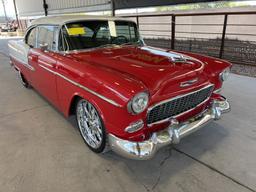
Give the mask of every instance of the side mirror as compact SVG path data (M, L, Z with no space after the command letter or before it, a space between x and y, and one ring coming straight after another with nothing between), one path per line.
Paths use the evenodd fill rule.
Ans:
M39 44L40 49L44 51L47 51L48 47L48 44L46 43L42 43L44 44Z

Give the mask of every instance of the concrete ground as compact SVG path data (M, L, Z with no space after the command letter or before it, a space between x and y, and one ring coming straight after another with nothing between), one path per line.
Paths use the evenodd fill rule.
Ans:
M229 98L232 106L232 111L225 115L222 119L187 137L178 145L162 149L151 161L137 161L125 159L111 152L102 155L98 155L90 151L83 142L77 129L72 125L72 121L68 120L36 92L32 89L25 89L19 82L15 71L10 67L8 58L0 53L0 191L9 192L62 192L107 191L111 192L130 191L164 191L187 192L241 192L256 191L256 99L256 79L237 75L233 75L225 84L223 94ZM1 51L6 53L4 40L0 40Z

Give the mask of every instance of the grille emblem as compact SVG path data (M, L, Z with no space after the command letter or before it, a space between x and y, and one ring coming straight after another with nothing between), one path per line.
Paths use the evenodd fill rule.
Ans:
M185 87L190 86L197 82L198 80L198 78L197 78L183 82L180 83L180 87Z

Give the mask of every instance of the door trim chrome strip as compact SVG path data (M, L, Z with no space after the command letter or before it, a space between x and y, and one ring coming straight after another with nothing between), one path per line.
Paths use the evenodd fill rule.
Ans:
M48 68L47 67L40 64L39 65L39 66L47 71L56 75L64 79L74 85L85 90L86 91L94 95L111 104L117 107L122 107L121 105L110 99L90 89L70 79L57 72L54 71Z

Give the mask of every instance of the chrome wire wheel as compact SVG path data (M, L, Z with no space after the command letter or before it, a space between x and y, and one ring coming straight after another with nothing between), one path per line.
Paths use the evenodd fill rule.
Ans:
M89 147L95 152L102 152L105 146L105 134L102 122L100 117L95 107L89 102L83 99L82 99L78 101L76 109L76 114L78 126L81 134L84 140Z

